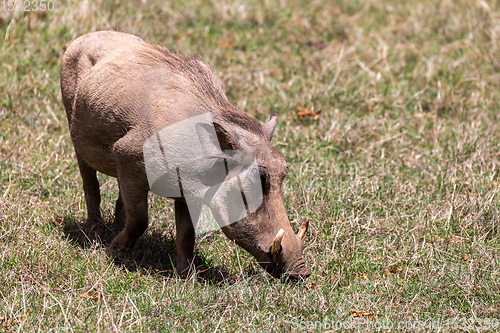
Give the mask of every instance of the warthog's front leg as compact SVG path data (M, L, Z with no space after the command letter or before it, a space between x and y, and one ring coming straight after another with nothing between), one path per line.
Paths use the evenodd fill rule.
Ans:
M147 198L149 187L145 180L144 170L138 167L143 159L142 154L137 152L142 152L142 137L133 132L130 132L118 141L114 147L114 154L117 167L119 190L119 197L116 207L116 212L118 215L122 205L126 215L125 227L114 239L111 245L111 249L129 247L133 247L138 238L144 233L148 226L148 203Z
M116 200L115 209L115 223L118 225L123 226L125 222L126 217L125 212L122 196L120 191L118 199Z
M120 193L121 199L126 217L125 227L113 240L111 245L112 249L126 248L132 248L140 236L144 233L148 226L148 207L147 196L148 190L142 187L138 186L133 182L126 179L119 179Z
M188 277L193 272L194 264L194 254L195 232L187 204L184 199L175 199L176 240L177 262L176 269L177 273L184 278Z

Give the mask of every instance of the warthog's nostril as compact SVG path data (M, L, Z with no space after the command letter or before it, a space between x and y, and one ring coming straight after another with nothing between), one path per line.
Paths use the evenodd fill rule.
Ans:
M311 275L311 273L305 266L305 264L301 265L300 265L294 269L282 274L282 278L285 280L290 281L295 281L295 282L304 280Z

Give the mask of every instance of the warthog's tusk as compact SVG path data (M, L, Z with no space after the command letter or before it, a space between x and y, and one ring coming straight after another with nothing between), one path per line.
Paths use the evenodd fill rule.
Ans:
M276 257L281 248L281 242L285 231L283 230L285 229L280 229L275 237L274 241L273 242L271 251L271 255L274 261L276 261Z
M304 240L308 229L309 223L309 219L306 217L303 222L297 234L300 239L303 240Z

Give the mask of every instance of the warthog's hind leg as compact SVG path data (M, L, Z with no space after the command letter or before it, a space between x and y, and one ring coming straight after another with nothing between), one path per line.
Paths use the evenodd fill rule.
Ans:
M101 202L99 183L97 177L96 170L86 163L80 155L76 152L80 172L83 182L84 194L87 207L87 220L84 228L88 231L100 233L99 232L104 223L100 210L100 200Z

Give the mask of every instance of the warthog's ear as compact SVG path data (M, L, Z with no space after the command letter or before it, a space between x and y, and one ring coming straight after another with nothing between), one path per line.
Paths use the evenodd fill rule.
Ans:
M217 123L214 123L214 125L219 143L222 150L225 151L230 150L234 150L238 149L232 137L222 126Z
M205 156L213 158L215 157L222 158L226 158L224 151L228 150L232 150L235 148L231 138L229 134L219 124L215 123L198 123L196 126L197 133Z
M272 138L274 133L275 128L277 124L278 119L278 115L275 113L273 113L270 117L266 124L263 125L262 130L263 131L265 136L268 141L271 141Z

